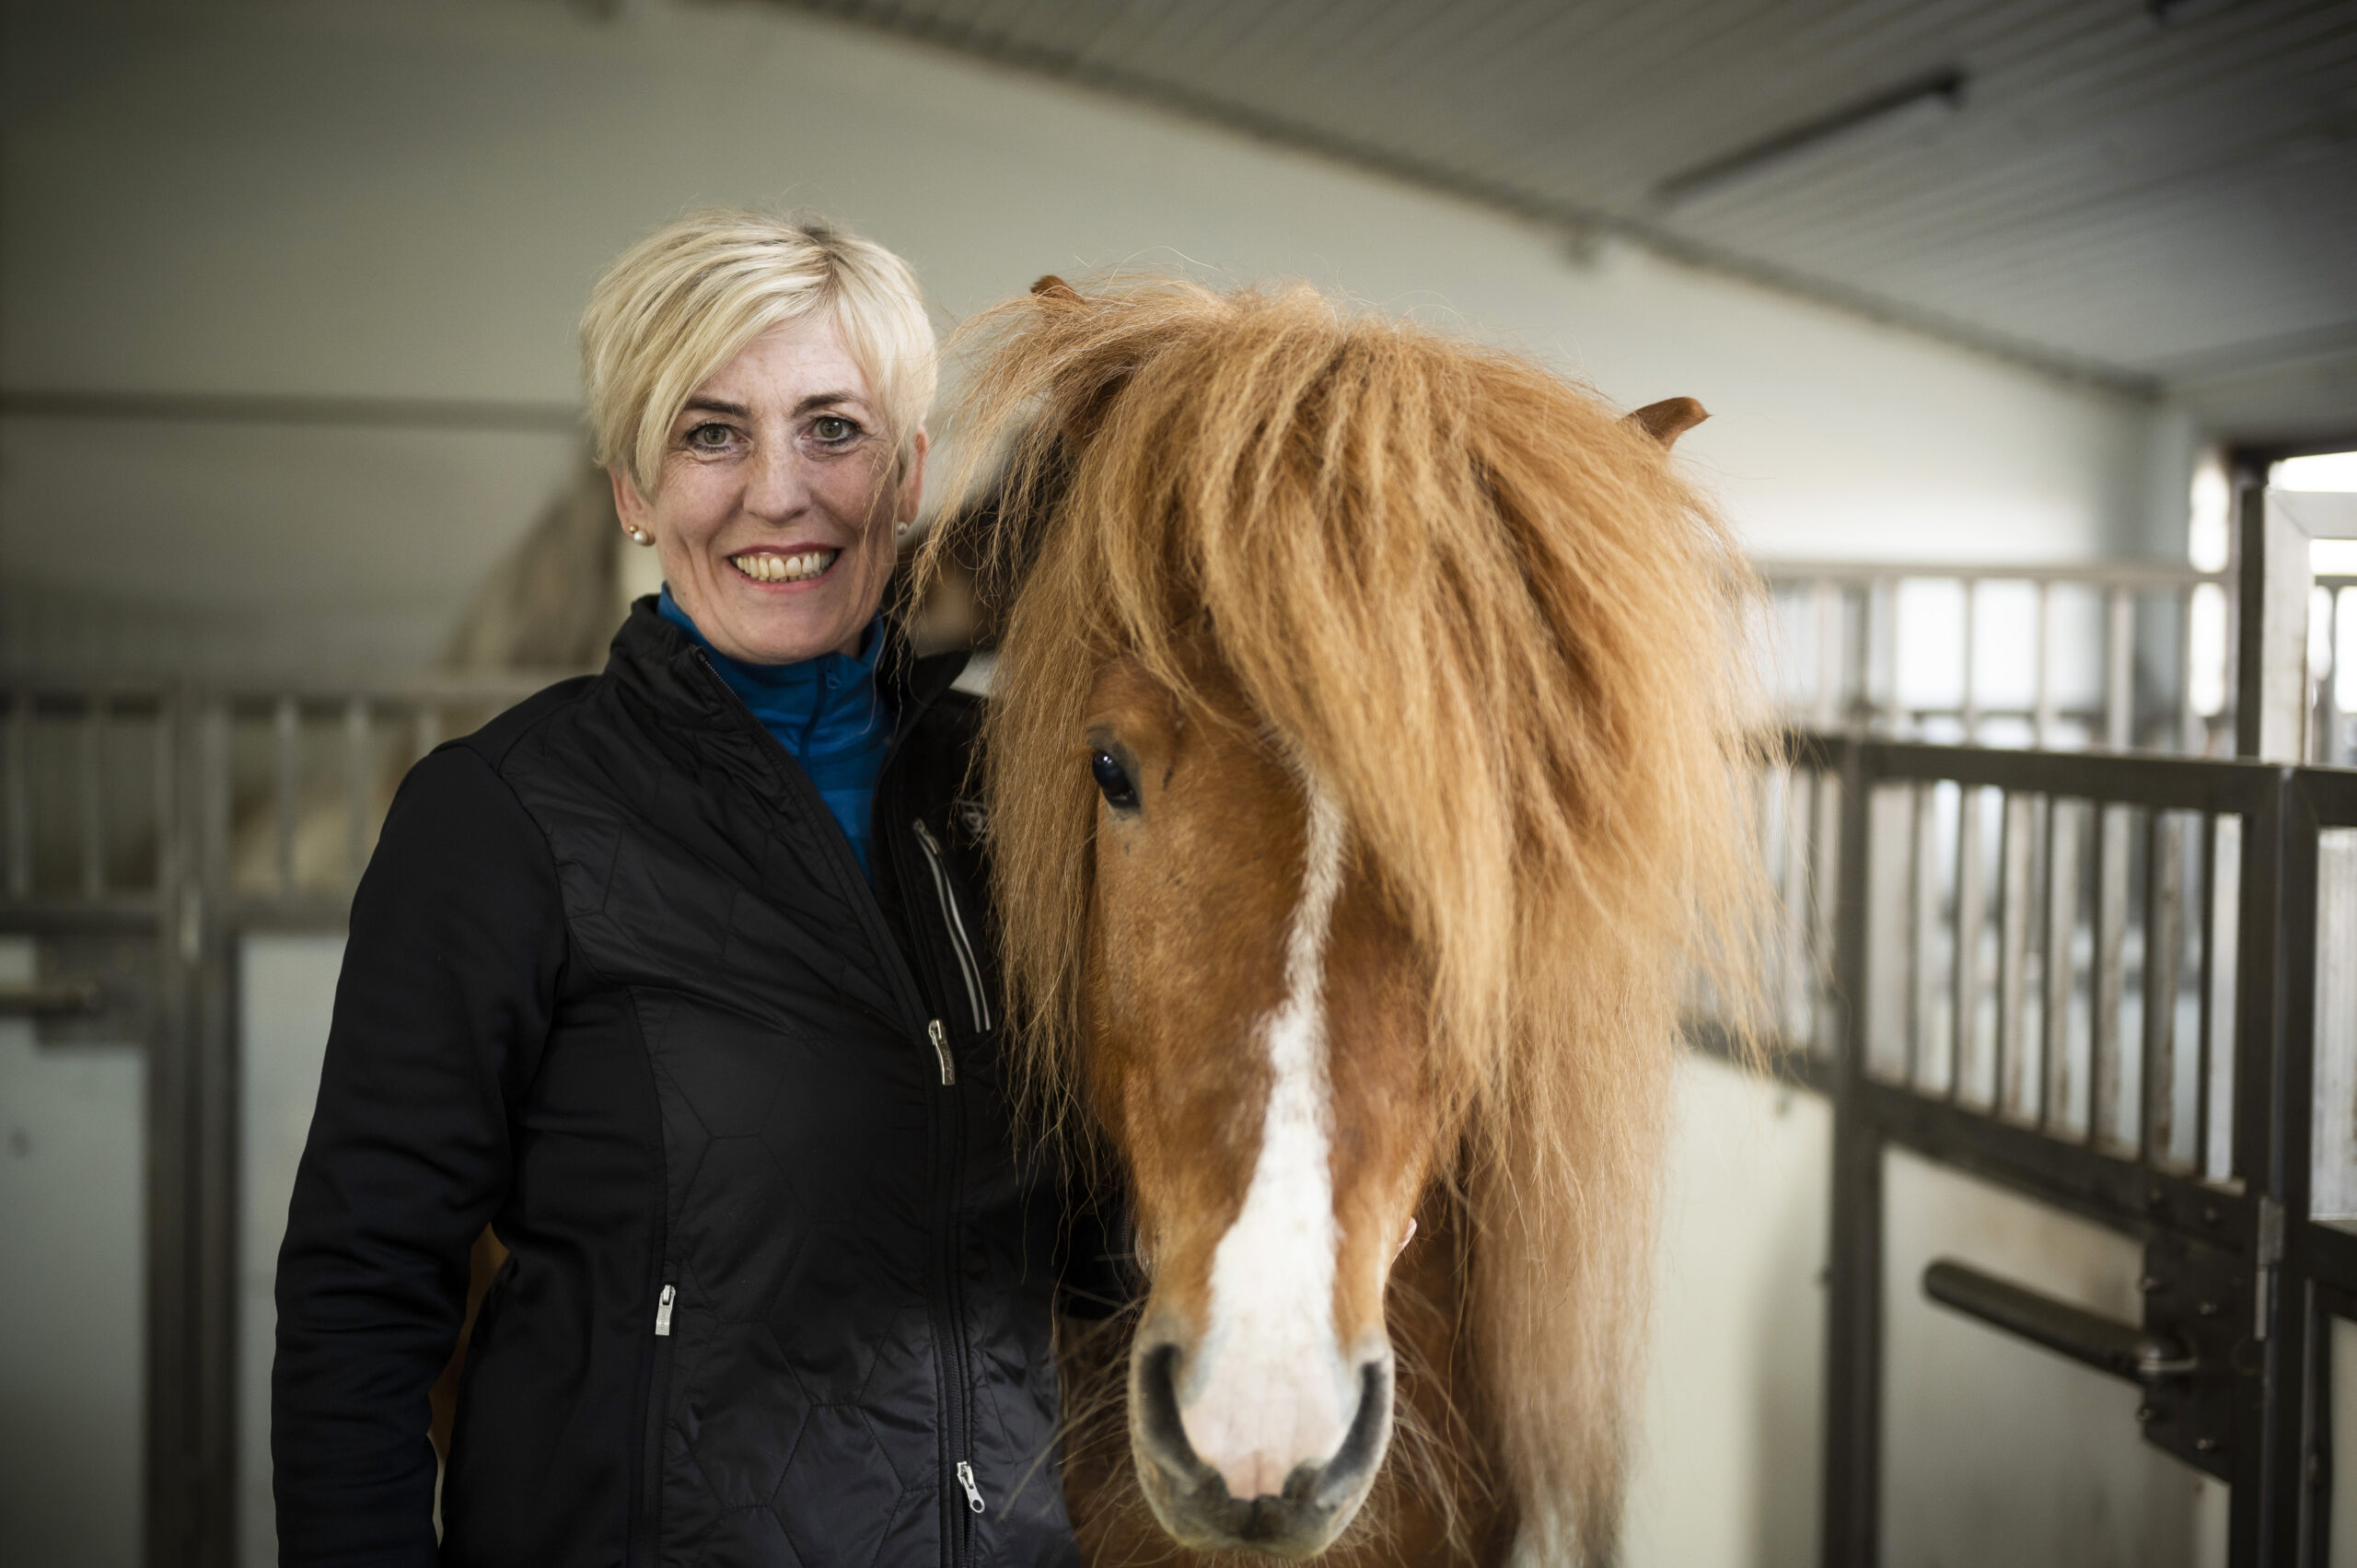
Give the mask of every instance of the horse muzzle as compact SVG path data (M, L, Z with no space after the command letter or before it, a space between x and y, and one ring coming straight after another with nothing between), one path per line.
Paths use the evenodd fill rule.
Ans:
M1357 1406L1339 1447L1329 1455L1295 1461L1276 1492L1238 1498L1220 1471L1196 1453L1181 1417L1177 1386L1184 1353L1181 1345L1166 1341L1149 1343L1142 1340L1132 1355L1131 1370L1131 1434L1142 1487L1160 1524L1181 1544L1199 1549L1244 1549L1290 1558L1312 1557L1329 1547L1356 1516L1386 1453L1391 1430L1394 1373L1388 1350L1363 1359L1357 1367Z

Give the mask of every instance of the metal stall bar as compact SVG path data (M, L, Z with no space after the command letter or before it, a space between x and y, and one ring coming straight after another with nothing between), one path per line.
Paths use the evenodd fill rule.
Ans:
M284 695L275 703L273 719L273 787L274 857L277 896L291 899L296 889L301 755L300 709L296 696Z
M2044 1073L2038 1122L2040 1132L2061 1135L2070 1118L2073 1089L2071 1032L2073 992L2073 937L2078 918L2081 864L2080 810L2075 804L2049 797L2046 806L2049 826L2045 901L2046 947L2044 956L2046 993L2042 1017Z
M180 701L184 787L176 799L174 876L167 885L165 968L172 993L170 1103L158 1103L158 1167L179 1185L169 1205L177 1254L171 1309L180 1318L170 1366L178 1418L168 1430L151 1432L151 1448L173 1444L150 1491L172 1533L167 1553L151 1561L204 1568L226 1568L234 1552L236 1489L236 1088L230 968L234 956L218 917L228 872L233 715L226 700L189 692ZM164 1546L150 1525L151 1550Z
M2175 1109L2177 1046L2175 1029L2183 934L2182 819L2158 809L2146 815L2146 830L2141 1104L2137 1119L2138 1144L2142 1159L2157 1164L2171 1160L2177 1130Z
M1997 1112L2016 1121L2034 1121L2038 1113L2034 1093L2039 1069L2030 1059L2031 1042L2026 1016L2033 994L2032 957L2037 951L2033 922L2044 901L2033 893L2040 831L2040 802L2034 796L2008 791L2003 797L2000 864L2000 938L1998 981L1998 1017L1994 1046L1997 1055L1992 1074Z
M1876 1560L1880 1490L1883 1186L1883 1153L1865 1103L1875 1086L1867 1080L1863 1020L1866 996L1869 799L1863 743L1853 739L1828 740L1820 745L1840 781L1839 893L1834 991L1828 1003L1836 1016L1840 1049L1834 1064L1827 1324L1827 1395L1821 1531L1826 1568L1864 1568Z
M6 796L0 799L0 811L5 811L6 859L6 890L9 897L20 900L29 900L34 887L31 829L31 766L30 762L32 695L20 690L10 704L6 740L6 775L0 782Z
M194 1108L198 1096L191 976L201 931L201 911L194 904L187 841L192 818L184 794L160 803L157 870L151 929L156 949L156 1029L149 1042L145 1117L148 1156L145 1558L149 1565L176 1565L200 1560L196 1548L204 1497L203 1381L195 1370L203 1353L197 1314L191 1310L202 1249L194 1179L200 1176ZM190 701L184 691L168 698L164 724L175 778L193 779L203 772Z
M344 880L347 885L356 885L365 867L373 811L371 771L372 741L369 703L364 696L354 696L345 703L345 852Z
M81 896L95 903L105 897L107 878L107 792L104 761L107 746L108 699L103 692L93 692L87 700L78 735L78 802L81 819Z
M1958 825L1956 857L1953 927L1956 935L1951 977L1951 1040L1946 1091L1951 1101L1968 1097L1973 1086L1969 1080L1977 1066L1978 1026L1982 991L1980 941L1985 915L1981 872L1981 791L1966 786L1957 791Z
M2134 595L2126 586L2113 586L2107 594L2107 642L2104 744L2112 750L2127 750L2133 743L2133 669Z

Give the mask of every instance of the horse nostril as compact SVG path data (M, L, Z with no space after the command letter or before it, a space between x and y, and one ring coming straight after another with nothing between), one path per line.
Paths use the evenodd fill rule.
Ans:
M1360 1367L1360 1399L1351 1426L1341 1447L1325 1465L1317 1481L1316 1496L1326 1502L1357 1491L1380 1462L1387 1446L1391 1423L1392 1372L1390 1356L1381 1355L1365 1360Z
M1139 1357L1133 1376L1132 1400L1139 1429L1158 1462L1192 1486L1215 1475L1195 1452L1183 1428L1175 1385L1181 1349L1172 1342L1150 1347Z

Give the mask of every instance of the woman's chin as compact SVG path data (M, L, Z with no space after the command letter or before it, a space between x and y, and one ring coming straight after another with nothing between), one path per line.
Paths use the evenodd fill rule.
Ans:
M737 645L721 650L744 662L778 665L802 662L830 652L855 651L865 623L841 615L782 614L773 610L769 614L749 616L740 620L730 641Z

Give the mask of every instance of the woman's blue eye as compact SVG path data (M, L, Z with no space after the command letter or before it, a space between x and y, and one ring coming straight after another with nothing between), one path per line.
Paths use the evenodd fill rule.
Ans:
M1118 810L1135 810L1140 801L1135 784L1120 762L1107 750L1097 749L1092 754L1091 766L1094 778L1108 805Z

